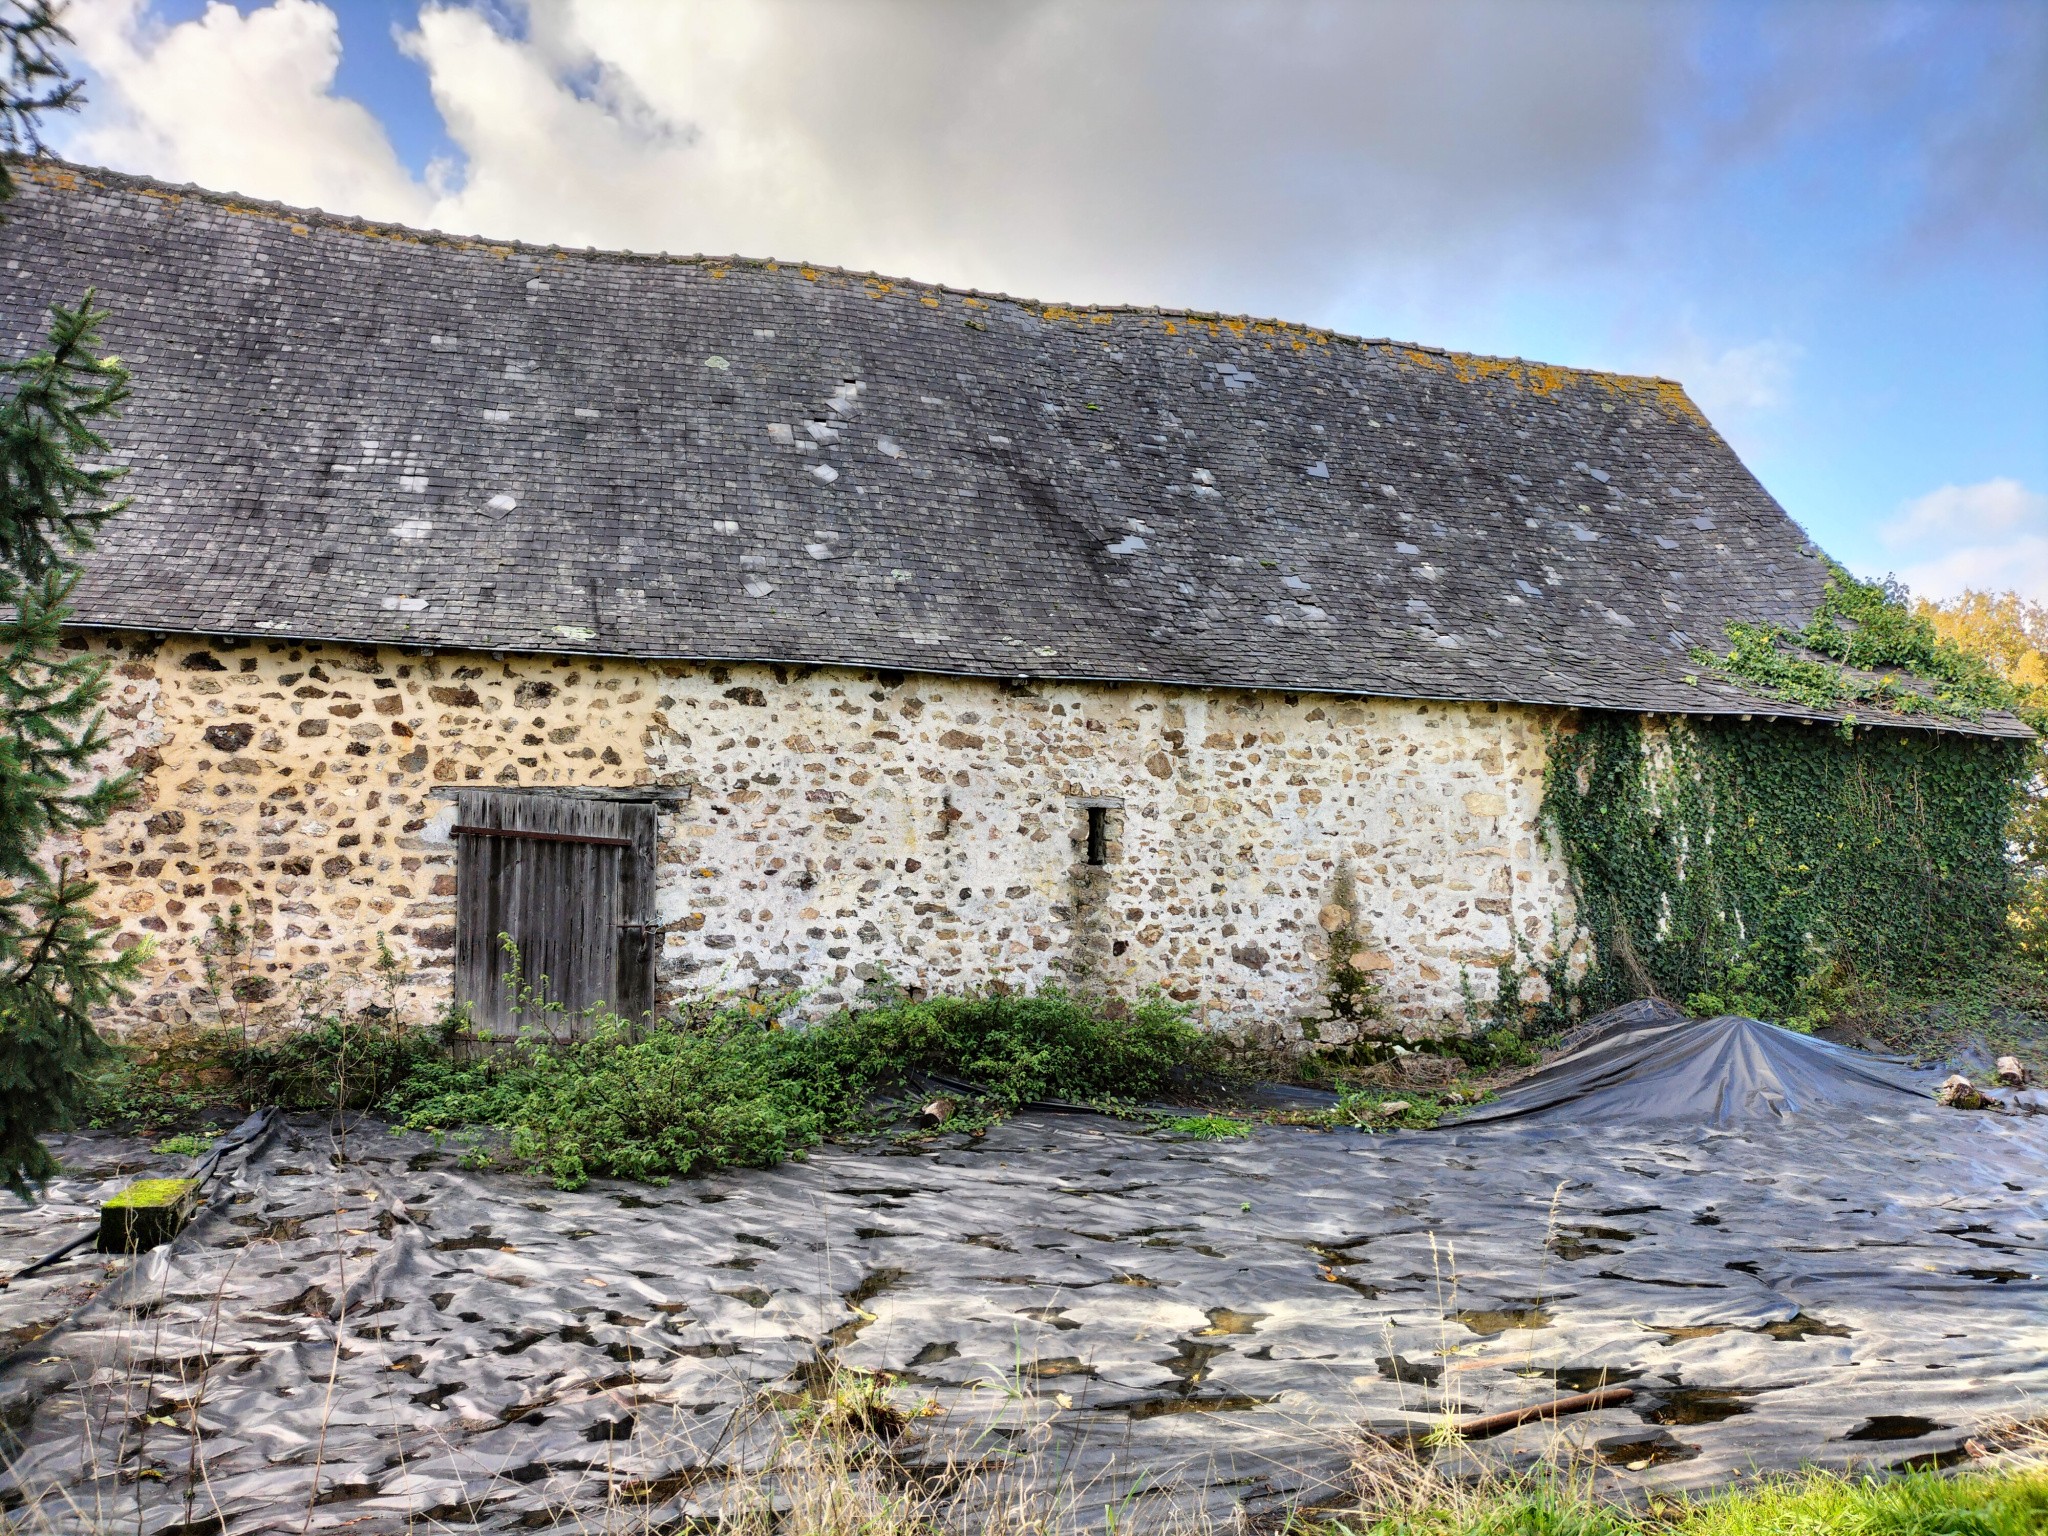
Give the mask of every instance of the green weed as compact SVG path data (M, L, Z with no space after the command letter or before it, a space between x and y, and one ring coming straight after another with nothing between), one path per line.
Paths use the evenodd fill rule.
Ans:
M1202 1115L1161 1119L1161 1128L1200 1140L1220 1140L1248 1137L1252 1129L1250 1121L1221 1115Z
M212 1149L213 1138L209 1135L177 1134L156 1143L153 1149L158 1154L175 1156L192 1157L202 1156Z
M1546 1483L1503 1487L1377 1517L1352 1516L1293 1523L1295 1536L1947 1536L2033 1536L2048 1526L2048 1470L2026 1467L1994 1473L1915 1472L1890 1478L1851 1478L1817 1471L1703 1498L1654 1499L1641 1512L1596 1501L1574 1486Z
M1384 1089L1368 1088L1343 1091L1337 1106L1329 1112L1330 1123L1373 1131L1427 1129L1433 1127L1445 1115L1469 1103L1483 1102L1493 1096L1489 1092L1461 1096L1456 1104L1437 1092L1394 1092Z

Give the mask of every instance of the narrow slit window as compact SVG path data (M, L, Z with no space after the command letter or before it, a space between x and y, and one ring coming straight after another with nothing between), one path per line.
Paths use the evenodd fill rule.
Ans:
M1091 866L1105 866L1108 861L1108 809L1102 806L1091 806L1086 808L1087 820L1087 863Z

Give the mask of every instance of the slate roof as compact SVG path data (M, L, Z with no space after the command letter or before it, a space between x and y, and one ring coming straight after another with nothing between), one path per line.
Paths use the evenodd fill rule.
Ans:
M79 622L96 626L486 649L853 665L1010 678L1108 679L1674 712L1811 713L1702 678L1686 653L1735 618L1804 622L1826 580L1819 555L1675 383L1443 352L1275 322L1137 308L1066 308L840 271L749 260L565 251L386 227L47 161L28 166L0 227L0 339L15 356L43 333L45 305L97 286L109 345L133 367L136 396L115 435L134 508L106 531L76 599Z

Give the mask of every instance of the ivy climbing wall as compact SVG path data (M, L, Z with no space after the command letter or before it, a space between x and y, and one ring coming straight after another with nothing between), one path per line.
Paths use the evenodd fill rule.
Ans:
M2033 760L2031 742L1934 732L1720 719L1649 725L1632 716L1588 714L1558 737L1549 763L1543 814L1571 868L1600 976L1598 1001L1656 991L1667 997L1794 1020L1816 1020L1829 992L1855 980L1891 985L1959 975L1990 958L2003 942L2011 873L2004 830Z

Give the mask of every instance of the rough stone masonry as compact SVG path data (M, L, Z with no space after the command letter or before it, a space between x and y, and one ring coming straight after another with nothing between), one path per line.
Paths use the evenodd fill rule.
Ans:
M1027 685L833 668L656 665L607 659L509 658L357 647L106 635L89 642L112 662L125 762L142 772L142 797L85 848L122 947L153 941L147 984L123 1022L287 1021L299 1006L294 983L361 1003L378 996L380 940L402 964L405 1000L425 1012L448 1001L456 890L452 787L673 784L689 792L660 818L660 974L667 994L804 986L825 1006L881 975L930 988L1054 980L1128 994L1153 985L1219 1016L1315 1021L1327 1012L1329 931L1353 928L1399 1017L1427 1020L1457 1007L1460 968L1486 969L1523 939L1541 945L1563 896L1561 871L1535 831L1544 712L1495 704L1433 704L1135 686ZM1107 862L1087 863L1088 802L1107 803ZM1340 869L1349 871L1355 911L1335 905ZM238 954L222 934L233 923L247 931Z

